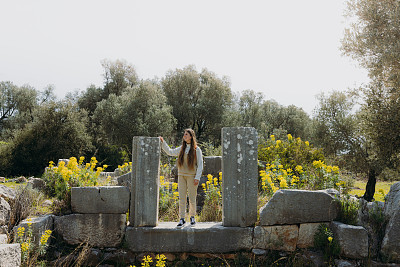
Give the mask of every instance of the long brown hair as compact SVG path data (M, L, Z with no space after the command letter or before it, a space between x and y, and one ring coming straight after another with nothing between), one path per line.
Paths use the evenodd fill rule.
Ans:
M197 143L195 135L195 132L191 129L189 128L184 130L184 132L188 132L190 134L191 138L191 146L188 155L188 167L193 170L196 157L196 153L195 152L197 148ZM182 166L184 161L184 156L187 144L183 138L182 143L181 150L180 150L178 158L178 166Z

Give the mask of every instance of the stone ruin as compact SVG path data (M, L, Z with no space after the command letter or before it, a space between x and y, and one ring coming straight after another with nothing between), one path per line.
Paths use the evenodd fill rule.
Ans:
M341 256L350 259L366 259L369 255L371 233L366 227L348 225L334 221L339 211L338 192L332 189L315 191L295 190L278 190L265 206L261 208L259 224L257 226L257 203L258 181L257 154L257 132L253 127L222 128L222 189L223 211L222 222L199 222L194 226L186 226L181 229L176 228L176 222L158 222L160 141L156 137L133 137L132 173L125 176L124 180L128 186L86 187L72 188L71 193L72 214L61 216L51 215L34 219L34 235L37 242L46 229L54 230L67 244L76 245L86 242L93 248L90 253L104 259L117 259L128 263L134 261L134 253L233 253L239 251L252 251L257 255L266 253L266 250L292 251L313 247L314 237L319 225L323 223L330 226L341 247ZM380 252L393 262L400 262L400 182L392 186L384 211L390 218ZM20 246L17 244L0 245L0 266L19 266L17 265L2 265L2 259L8 253L3 246ZM25 220L20 226L26 224Z

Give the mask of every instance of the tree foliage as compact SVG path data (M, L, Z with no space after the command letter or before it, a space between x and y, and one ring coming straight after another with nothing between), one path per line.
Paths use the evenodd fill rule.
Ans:
M368 200L372 200L375 189L376 176L382 171L385 166L393 167L399 164L398 156L400 152L400 126L399 122L400 112L399 106L400 86L400 45L398 41L400 36L400 2L393 0L384 1L362 0L350 0L348 4L348 15L355 20L346 31L342 44L344 54L352 57L368 70L372 82L360 89L362 126L365 135L370 141L368 153L369 163L369 180L364 198Z
M171 113L171 107L166 104L166 99L160 87L157 83L149 81L143 81L137 86L127 89L119 96L112 94L106 99L99 102L93 116L93 121L95 121L99 132L98 136L103 143L124 148L125 151L131 151L132 141L132 136L147 136L170 135L173 129L175 120Z
M128 63L124 60L117 60L113 61L106 59L101 62L104 69L104 75L103 73L104 81L104 94L103 99L107 98L109 94L121 95L124 89L135 86L139 81L136 71L133 65Z
M49 85L42 93L29 85L17 86L8 81L6 82L0 82L0 136L5 139L10 138L13 130L24 128L26 124L33 121L34 117L34 110L41 104L54 99L53 88Z
M68 158L72 155L81 155L91 148L91 137L86 133L87 125L86 126L87 118L86 113L78 112L76 106L60 101L56 102L52 101L43 105L34 110L34 120L24 126L25 127L14 132L13 137L7 144L1 147L1 154L5 155L0 164L1 171L6 174L21 175L35 175L43 172L49 161L53 161L63 158Z
M256 128L261 138L272 135L272 134L281 139L286 138L287 134L306 139L311 138L311 119L302 109L292 105L286 107L277 103L275 100L265 100L263 94L252 90L246 90L235 96L234 97L233 103L225 116L224 121L224 126L244 126Z
M187 66L185 68L167 72L166 76L162 80L162 87L167 98L167 103L172 106L173 114L177 121L175 129L177 136L177 140L181 138L182 132L185 128L194 128L197 138L200 139L208 135L216 135L215 131L221 126L223 115L230 103L232 97L229 82L225 79L220 79L215 74L204 69L199 73L195 70L194 66Z

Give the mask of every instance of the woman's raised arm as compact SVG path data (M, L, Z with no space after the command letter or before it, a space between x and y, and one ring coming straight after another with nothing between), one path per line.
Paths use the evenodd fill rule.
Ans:
M163 138L163 137L160 136L159 138L160 138L162 150L163 149L167 155L172 156L178 156L180 151L181 146L178 147L174 149L171 149Z

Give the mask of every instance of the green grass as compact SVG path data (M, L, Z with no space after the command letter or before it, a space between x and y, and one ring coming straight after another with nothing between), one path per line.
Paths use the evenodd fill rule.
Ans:
M8 182L6 181L5 183L1 183L4 185L11 188L15 189L17 186L26 185L26 183L20 183L12 182Z
M376 185L374 197L376 201L384 201L384 197L386 196L389 191L392 184L396 183L396 181L392 182L377 182ZM360 197L364 195L367 182L368 181L364 181L357 180L354 184L354 188L350 191L350 195L356 195Z

